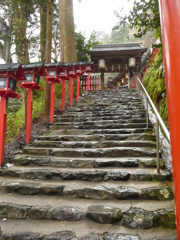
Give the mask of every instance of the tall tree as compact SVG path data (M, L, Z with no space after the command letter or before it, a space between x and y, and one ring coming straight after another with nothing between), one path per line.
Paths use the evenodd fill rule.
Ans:
M45 61L45 57L46 47L45 49L46 43L46 29L47 23L46 25L47 21L47 0L43 0L45 1L41 1L40 4L39 9L40 7L40 49L41 61L43 62Z
M90 54L93 46L100 44L100 43L96 38L96 36L93 31L90 36L89 39L85 39L87 38L80 32L79 33L75 33L76 43L77 59L78 62L85 62L90 61Z
M68 62L76 62L77 60L76 47L75 36L74 25L73 6L73 1L71 0L58 0L59 12L59 19L60 37L60 41L61 57L61 61ZM68 81L65 82L66 94L66 99L69 98L70 90L70 85ZM74 81L74 85L76 85L76 81Z
M58 4L55 2L54 1L53 8L53 20L52 37L52 50L53 56L52 54L52 59L54 62L58 62L58 61L60 57L60 52L59 35L59 21Z
M155 32L156 38L160 37L161 33L160 28L160 24L159 9L158 0L144 0L138 1L140 0L135 0L133 4L133 8L132 9L128 14L123 17L121 13L117 12L116 11L116 15L119 19L119 24L115 26L115 29L119 29L121 25L122 26L127 26L131 29L137 29L137 32L133 33L136 38L140 38L145 35L146 35L147 32Z
M45 59L47 63L49 63L51 62L51 58L52 42L52 28L53 10L53 0L47 0L47 22L46 39L46 50ZM50 85L47 80L45 83L45 100L44 113L47 117L49 115L50 109L50 102L51 92Z

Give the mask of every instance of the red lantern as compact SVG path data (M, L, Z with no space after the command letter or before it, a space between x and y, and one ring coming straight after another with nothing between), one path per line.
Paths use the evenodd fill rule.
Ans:
M8 102L8 98L19 98L20 96L16 93L16 89L17 81L25 79L21 65L22 64L1 64L0 67L0 94L1 98L0 107L0 167L4 161L5 144L6 128L7 114Z
M33 98L32 96L33 90L42 90L42 89L39 85L40 76L46 76L44 65L43 63L30 63L32 64L24 65L22 67L24 72L25 78L25 79L22 84L19 84L20 87L28 89L28 102L26 126L26 141L27 145L30 141L31 139L32 119L33 102Z
M85 63L85 72L88 74L87 79L87 91L89 91L89 73L93 72L92 71L93 66L93 62L89 62Z
M59 83L60 85L61 81L59 78L60 67L59 63L47 63L49 64L45 64L45 68L47 75L48 76L44 79L47 81L51 84L51 96L50 113L50 123L52 124L54 120L54 101L55 87L55 83Z

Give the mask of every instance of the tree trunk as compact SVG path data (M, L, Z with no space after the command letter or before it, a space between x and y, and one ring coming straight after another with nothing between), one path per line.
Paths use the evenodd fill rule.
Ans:
M60 55L61 57L60 58L63 63L64 61L64 38L65 32L64 34L65 28L65 0L58 0L59 16L59 21L60 37L60 47L61 55Z
M45 62L45 58L46 46L46 29L47 13L47 1L43 1L41 5L40 6L40 45L41 61L44 62Z
M60 41L61 57L61 61L66 62L76 62L77 60L76 47L75 37L74 26L73 5L73 1L71 0L58 0L59 12L59 19L60 37ZM70 85L69 81L65 81L65 98L68 99L69 99L70 95ZM74 86L78 85L77 84L77 82L75 79L74 81Z
M47 0L47 21L46 38L46 53L45 57L46 63L50 63L51 62L51 58L52 40L52 26L53 8L53 0ZM49 115L50 111L50 105L51 91L51 87L47 80L45 83L45 100L44 113L47 117Z

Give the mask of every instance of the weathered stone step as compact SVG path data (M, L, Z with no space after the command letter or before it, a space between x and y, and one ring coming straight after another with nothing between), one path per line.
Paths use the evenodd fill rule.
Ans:
M136 229L131 229L115 224L97 224L92 221L87 219L83 221L65 222L62 221L60 222L53 220L49 221L45 220L40 221L38 220L18 220L18 225L16 220L10 219L7 221L1 221L2 236L2 240L53 240L91 240L151 240L176 240L176 231L173 229L158 228L148 229L145 230L141 229L138 230L138 235Z
M76 148L72 149L66 148L41 148L35 147L31 146L33 147L26 147L22 150L24 154L49 156L66 157L93 157L95 158L100 157L98 158L107 157L156 157L156 150L152 148L138 147L122 147L102 148L95 149L89 148Z
M82 116L81 118L64 118L66 117L60 118L55 118L56 120L54 124L66 124L68 125L72 123L72 122L80 124L84 123L85 124L90 125L98 123L98 124L102 124L117 123L146 123L146 119L145 118L137 119L132 119L132 118L128 120L126 119L116 118L111 120L110 118L109 120L107 119L95 118L88 119Z
M121 208L104 205L89 205L88 208L84 208L72 206L63 206L54 208L50 205L43 206L41 205L25 205L8 203L4 202L0 202L0 220L5 218L10 219L23 219L46 220L69 221L81 221L87 219L89 219L95 222L103 224L111 224L116 222L120 225L132 229L150 229L154 227L164 227L172 229L175 228L175 214L173 208L167 209L161 209L153 211L148 211L140 208L133 207L124 212ZM140 218L141 221L136 220Z
M12 167L8 169L4 169L0 170L0 176L13 177L19 177L25 179L29 179L52 180L75 180L95 182L110 181L161 181L159 182L166 181L171 181L171 174L163 170L158 174L156 170L151 168L152 169L137 169L139 170L127 168L129 169L125 170L122 168L108 169L104 168L94 171L94 169L90 168L79 169L75 168L70 168L67 170L64 168L40 167L31 167L27 166L25 167Z
M92 148L102 148L121 147L147 147L156 148L156 143L151 141L131 141L133 140L127 141L67 141L43 141L37 140L32 143L33 148L34 147L51 148Z
M126 112L124 111L120 111L108 112L110 111L104 112L89 112L89 111L81 113L74 112L68 113L67 112L64 116L74 117L78 116L79 117L83 116L88 117L106 117L104 116L110 117L119 116L119 119L121 116L121 118L125 117L125 118L129 117L133 117L131 116L134 115L134 117L141 117L145 118L145 113L146 115L145 111L141 111L141 113L138 109L137 111L130 111Z
M153 158L144 158L146 157L140 158L141 157L135 158L119 158L121 157L115 158L72 158L74 157L67 158L51 157L37 156L21 155L17 155L15 161L14 159L13 164L21 166L47 166L59 168L59 167L64 168L97 168L106 167L111 168L109 167L139 168L137 167L144 168L156 168L157 166L157 159ZM160 161L160 165L161 169L165 169L165 164L163 160L161 158Z
M100 106L93 106L95 105L80 107L79 106L69 109L68 113L69 112L88 112L86 111L94 112L98 111L102 112L103 111L107 111L107 110L111 112L112 111L117 111L121 110L125 111L129 111L134 110L132 111L140 110L141 112L142 108L142 105L138 104L140 105L127 105L111 106L113 105L105 106L106 105Z
M91 121L99 121L106 120L110 121L115 120L124 122L139 121L143 120L143 122L145 118L140 115L122 115L121 117L119 116L102 116L96 117L89 115L88 117L83 115L79 116L78 115L76 116L72 115L70 116L66 114L63 115L59 117L60 116L56 116L55 118L55 122L63 122L84 121L82 122Z
M23 195L12 193L8 193L3 190L0 190L1 197L0 202L1 203L7 202L9 204L14 204L22 206L28 206L28 207L40 205L44 208L44 207L49 206L53 208L57 208L63 206L67 207L71 206L76 208L77 207L81 206L81 208L85 211L87 210L89 206L94 205L104 206L105 205L114 208L120 208L124 213L132 208L141 208L147 211L156 211L160 209L160 208L164 209L165 208L169 209L170 208L174 208L174 201L172 200L163 201L145 200L136 199L132 200L131 199L123 200L116 199L112 200L104 199L105 200L88 199L78 198L55 196L57 195L45 195L41 194L29 195ZM71 181L67 183L70 185ZM0 212L0 219L1 217L1 210ZM40 181L37 181L37 185L38 183ZM59 181L59 185L61 184Z
M39 136L37 139L41 141L108 141L108 140L110 141L115 140L113 141L128 140L134 140L155 141L155 136L151 135L153 134L144 133L140 133L136 134L137 133L131 134L131 133L129 134L121 134L123 135L117 134L118 135L112 134L103 134L85 135L58 135L60 134L54 135L47 135Z
M30 181L19 179L15 179L13 182L12 179L2 178L1 176L0 180L1 182L0 189L9 193L14 193L24 195L38 195L36 194L45 195L54 195L63 197L74 198L88 199L101 200L115 200L113 199L124 200L130 199L132 200L136 199L145 200L158 200L162 201L173 200L173 196L174 198L172 187L168 184L164 184L150 182L146 182L146 185L140 182L138 185L134 182L130 182L122 184L114 184L107 182L104 184L100 185L97 183L91 183L85 184L82 182L68 182L63 184L56 182L39 181L41 182L34 181Z
M47 135L51 134L51 135L55 134L56 135L86 135L103 134L115 134L113 135L126 134L143 133L151 133L149 132L153 130L150 128L141 128L129 129L131 128L125 129L66 129L60 129L60 131L58 127L53 126L46 134Z
M146 123L126 123L122 124L118 123L101 124L85 124L87 123L77 124L78 123L65 124L59 123L61 124L56 123L55 125L54 123L55 128L62 129L66 128L67 129L72 129L70 128L79 129L111 129L126 129L131 128L129 129L136 128L146 128ZM152 124L149 124L149 129L151 125Z

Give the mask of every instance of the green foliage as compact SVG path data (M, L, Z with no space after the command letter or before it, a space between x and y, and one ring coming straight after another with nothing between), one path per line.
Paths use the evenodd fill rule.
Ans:
M160 49L160 50L156 57L155 58L153 63L149 67L147 70L143 79L144 85L146 89L156 106L159 111L161 116L167 127L168 127L168 117L167 106L166 91L165 80L164 71L163 58L162 49Z
M160 24L159 9L158 0L144 0L138 1L140 0L135 0L133 4L133 7L131 11L126 15L122 17L122 13L120 11L120 13L116 11L115 13L116 15L119 19L119 24L114 27L114 29L118 29L122 26L127 26L131 29L135 29L138 31L133 35L137 38L140 38L145 35L148 31L156 32L156 38L160 37L160 33L159 28L160 30Z
M23 129L24 131L25 125L25 108L23 104L20 109L16 112L14 112L8 113L7 120L6 138L6 142L7 144L11 142L16 137L20 134Z
M76 43L77 60L78 62L89 61L90 59L90 54L93 46L100 44L101 43L97 40L96 31L92 32L88 40L86 38L81 32L77 33L75 33Z
M125 26L121 26L116 30L112 30L111 33L109 43L124 43L128 41L129 35L129 29Z

